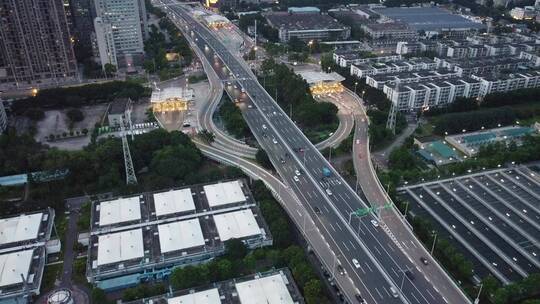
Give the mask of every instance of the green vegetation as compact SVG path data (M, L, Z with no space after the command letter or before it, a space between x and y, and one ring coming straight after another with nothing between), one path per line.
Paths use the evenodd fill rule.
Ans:
M141 284L135 287L129 288L124 290L122 296L122 301L131 301L139 299L151 297L159 295L164 294L168 291L167 286L163 283L157 283L155 284Z
M256 161L265 168L267 169L274 170L274 168L265 150L259 148L255 156L256 157Z
M76 258L73 262L73 268L72 273L73 279L75 283L84 286L89 284L86 277L86 271L87 259L86 257L84 258Z
M15 102L12 108L15 114L20 115L24 113L28 116L28 111L35 111L35 109L62 108L77 108L83 106L109 102L120 97L128 97L135 101L142 97L150 95L150 90L135 82L129 81L114 81L100 84L91 84L82 86L46 89L40 90L35 97L31 97Z
M330 103L320 102L316 102L312 96L307 83L284 64L277 64L273 59L263 61L262 68L263 77L261 83L265 84L265 88L269 94L277 98L278 104L287 112L292 112L292 119L298 123L307 130L317 128L320 130L324 128L333 132L338 122L337 113L338 110L336 106Z
M207 130L202 130L202 131L198 133L199 137L204 141L209 144L213 142L214 142L215 138L215 134Z
M228 279L270 270L274 268L288 267L292 272L294 278L303 293L307 304L330 303L326 297L321 283L302 248L294 244L295 240L292 234L294 229L283 209L277 203L261 181L256 181L253 186L253 195L260 204L261 211L268 224L275 243L271 248L260 248L249 252L243 243L238 240L232 240L226 243L226 252L225 256L215 259L206 264L175 269L171 275L170 281L175 290L190 288Z
M175 25L166 17L162 16L159 21L159 29L154 25L150 26L149 38L145 42L145 57L144 68L150 73L158 73L161 81L177 77L183 73L181 68L190 65L193 58L193 54L188 42ZM178 54L178 60L174 62L168 62L166 55L168 53L174 53ZM155 12L160 10L154 7ZM166 32L167 36L161 32Z
M506 304L520 303L525 304L536 304L540 303L540 299L537 298L540 296L540 274L534 273L518 282L512 283L506 286L501 286L497 280L491 276L485 277L482 283L484 285L480 303Z
M40 293L44 294L53 289L54 288L54 284L56 280L60 276L62 272L63 265L62 263L58 263L58 264L49 265L44 267L42 281L40 288Z
M111 304L112 302L107 299L105 291L99 288L95 287L93 288L92 289L90 295L91 300L91 304Z
M91 203L89 202L85 202L81 207L79 216L77 224L77 227L80 233L82 231L86 231L90 228L91 208Z
M224 124L226 130L236 138L240 138L251 137L251 132L247 124L244 119L240 110L226 95L224 95L220 104L219 111L219 115Z
M84 119L84 115L82 111L78 109L71 109L66 112L66 116L69 118L72 123L81 121Z

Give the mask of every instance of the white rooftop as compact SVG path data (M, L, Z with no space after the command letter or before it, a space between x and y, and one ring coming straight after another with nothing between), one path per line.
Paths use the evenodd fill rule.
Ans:
M186 189L178 190L174 190L163 192L153 194L154 199L154 203L157 216L161 216L176 213L196 210L191 192L191 189Z
M240 181L233 181L203 186L205 193L206 197L211 208L212 207L230 204L246 201L246 198L242 190Z
M277 274L270 276L252 280L235 284L236 289L239 297L240 303L245 304L294 304L293 300L287 288L282 275Z
M119 223L137 220L141 220L141 214L139 197L137 195L136 197L122 198L110 201L106 201L102 202L98 205L100 213L99 216L99 225L104 226Z
M199 246L203 246L205 242L200 225L199 218L182 221L159 225L158 228L159 237L161 252L164 253Z
M339 74L335 72L328 73L317 71L305 70L303 71L296 71L296 73L300 75L309 85L317 84L323 82L340 82L344 80L345 80L345 78Z
M241 238L249 236L261 234L261 230L256 221L253 213L250 208L243 210L232 212L214 215L214 219L217 230L221 241L226 241L232 238Z
M43 213L35 213L37 214L21 215L9 218L0 219L0 245L23 241L26 240L36 239L38 236L40 226L43 215Z
M225 17L220 15L214 14L204 17L205 21L210 24L215 23L227 23L231 22Z
M21 273L27 281L33 256L33 249L29 250L19 251L0 255L0 287L12 285L22 283Z
M208 290L197 292L190 294L172 298L168 299L167 303L170 304L221 304L219 292L217 288L213 288Z
M98 248L97 265L99 266L124 261L143 257L144 251L142 229L138 229L130 230L121 232L103 235L100 235L98 239Z

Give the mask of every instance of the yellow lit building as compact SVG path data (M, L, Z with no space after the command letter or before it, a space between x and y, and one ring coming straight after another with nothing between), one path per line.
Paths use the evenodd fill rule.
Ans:
M156 90L152 93L151 98L151 103L153 111L157 113L160 113L176 111L187 111L189 104L189 102L193 100L193 90L184 88L166 88L161 90Z
M323 95L343 92L344 88L341 83L345 78L335 72L329 73L313 71L297 71L296 73L300 75L308 84L313 95Z

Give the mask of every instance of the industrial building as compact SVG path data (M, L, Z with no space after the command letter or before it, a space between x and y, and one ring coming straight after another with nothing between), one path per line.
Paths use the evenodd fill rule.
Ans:
M60 244L58 240L50 240L53 231L55 211L50 208L46 210L26 213L0 219L0 303L23 303L32 302L32 298L40 293L40 289L42 277L48 254L51 254L60 252Z
M347 40L350 36L350 28L341 24L330 16L316 12L273 12L264 15L269 25L278 30L279 34L279 38L281 42L287 42L292 36L304 41L315 40Z
M478 131L446 136L445 139L447 142L466 155L470 157L478 153L481 147L484 146L495 143L503 143L508 144L513 142L519 145L523 136L536 134L537 133L535 129L530 127L516 126L507 126L509 127L504 127Z
M446 142L438 138L434 138L431 136L420 138L414 138L414 143L420 148L415 152L428 163L435 166L444 165L451 163L460 161L463 159L455 148L451 146Z
M272 237L247 186L241 179L216 184L200 185L115 199L93 203L88 254L87 275L88 281L105 290L112 290L131 286L148 281L158 280L168 277L173 268L205 262L224 253L225 247L224 242L233 238L242 240L250 249L272 244Z
M77 65L73 49L65 11L62 1L45 1L37 3L33 0L19 0L15 1L2 1L0 12L0 84L12 84L17 87L30 85L38 83L59 83L76 79L77 71Z
M474 22L460 15L454 14L444 9L436 7L392 7L390 8L374 8L372 10L381 16L381 22L390 21L401 22L406 24L416 31L424 31L429 36L436 34L441 34L448 37L453 36L464 36L472 32L486 27L481 23Z
M374 23L362 24L361 29L368 35L373 39L417 39L418 35L417 31L410 27L406 23L400 22L389 22L385 23Z
M284 268L276 270L272 270L226 281L212 283L210 286L202 286L186 290L176 291L174 293L125 303L132 304L169 303L169 304L194 303L221 304L304 304L303 299L288 269Z
M540 233L538 222L540 215L538 208L538 200L540 196L540 180L538 176L539 164L531 164L485 171L413 185L407 185L397 189L399 198L408 204L409 216L419 216L430 218L434 229L434 238L444 236L473 264L474 274L478 281L490 274L506 285L540 271L540 247L538 242ZM438 246L435 241L435 251Z

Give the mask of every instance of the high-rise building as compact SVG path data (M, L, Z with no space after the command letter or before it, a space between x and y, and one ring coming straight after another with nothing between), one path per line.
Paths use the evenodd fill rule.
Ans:
M126 67L139 64L142 60L144 52L143 38L146 27L146 13L144 4L144 0L95 0L96 16L94 22L96 46L99 53L98 59L103 66L108 63L120 67Z
M4 132L7 128L8 121L7 120L7 116L4 105L2 100L0 98L0 133Z
M71 28L71 32L76 44L78 44L81 49L90 49L92 45L91 42L91 37L94 30L94 26L93 21L95 17L95 9L93 0L69 0L69 11L68 13L72 23Z
M60 82L76 77L77 67L67 22L66 13L63 6L63 1L59 0L42 1L38 0L20 0L14 1L0 0L0 84L13 83L18 86L51 81Z

